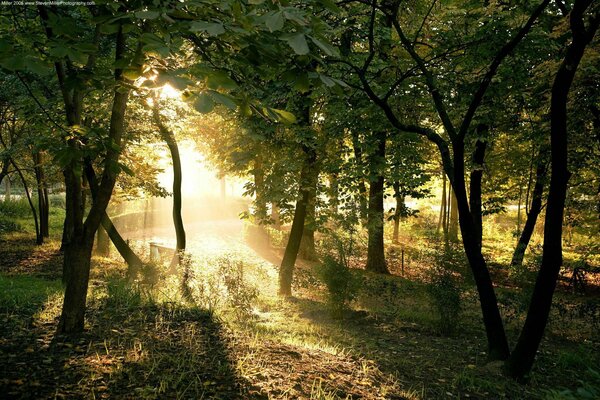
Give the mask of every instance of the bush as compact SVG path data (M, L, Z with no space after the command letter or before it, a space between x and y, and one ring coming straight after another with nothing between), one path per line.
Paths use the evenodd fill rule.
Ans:
M585 380L579 380L580 387L575 390L568 389L560 390L551 390L546 393L545 400L591 400L600 398L600 373L596 370L589 368L585 375Z
M8 233L9 232L19 232L23 231L23 227L18 223L14 221L8 220L4 220L0 219L0 232Z
M119 277L113 277L108 280L107 285L107 305L112 307L128 309L139 308L142 304L142 293L138 288L130 284L126 279Z
M333 315L336 317L341 317L351 301L355 299L358 288L358 281L349 268L338 259L326 254L323 258L323 262L315 267L317 276L327 287L328 295L327 299Z
M198 306L207 309L211 314L218 310L231 311L238 319L243 320L250 318L253 314L253 305L258 296L258 290L253 286L247 283L244 276L244 271L248 264L241 259L230 256L225 256L215 259L206 260L201 269L197 260L195 261L188 257L182 262L182 276L180 290L182 295L185 300Z
M247 265L243 260L230 257L222 257L217 259L218 269L218 274L222 279L226 291L227 303L237 316L243 319L250 317L253 312L253 304L258 296L258 290L246 282L244 278L244 270Z
M28 218L31 214L31 210L27 201L24 197L19 199L9 200L0 201L0 215L9 217L18 218Z
M461 309L461 301L463 290L462 281L460 272L464 272L464 265L461 257L457 256L456 251L451 248L436 248L432 254L434 263L427 287L427 291L433 306L439 316L438 327L441 333L445 335L451 335L455 332L459 322Z

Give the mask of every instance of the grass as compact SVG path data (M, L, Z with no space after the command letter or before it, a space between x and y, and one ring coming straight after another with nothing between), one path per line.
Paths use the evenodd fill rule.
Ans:
M594 374L584 372L600 362L599 344L592 334L590 315L581 312L590 299L559 290L550 325L528 385L522 386L503 376L501 363L486 363L485 340L476 293L467 285L461 297L462 311L456 332L450 337L439 334L438 318L427 292L425 251L417 244L410 252L406 277L377 275L358 270L352 271L359 284L358 294L341 316L330 313L325 286L318 281L311 264L301 264L296 274L295 298L284 300L276 295L277 268L244 250L221 261L207 257L196 261L189 283L191 299L182 297L180 276L163 277L157 284L129 283L123 279L125 266L109 258L93 258L86 332L75 341L53 336L62 301L58 241L54 238L40 248L23 239L31 233L15 232L0 240L0 322L0 355L0 366L9 373L0 379L0 391L14 397L107 397L144 399L165 398L245 398L318 399L375 398L398 399L483 398L538 399L574 398L595 388ZM524 296L512 285L498 287L505 316L512 315L506 328L513 343L522 324ZM210 296L223 296L223 301L211 301ZM226 284L221 276L229 273Z

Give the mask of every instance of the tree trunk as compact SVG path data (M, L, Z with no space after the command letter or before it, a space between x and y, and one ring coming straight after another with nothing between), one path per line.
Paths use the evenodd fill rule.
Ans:
M11 162L14 168L17 172L22 182L26 197L31 210L34 221L35 228L36 234L36 244L39 245L43 244L43 236L41 233L38 221L38 215L32 200L31 197L26 180L22 172L11 157Z
M307 201L306 215L304 227L298 255L301 259L311 261L317 260L317 256L315 248L315 231L314 227L315 219L315 203L314 194L311 193Z
M458 212L456 196L453 190L450 188L449 195L448 204L449 208L448 219L448 240L456 244L459 241L458 236Z
M399 223L402 217L405 207L405 198L401 195L400 190L400 185L398 181L393 182L394 196L396 201L396 205L393 218L394 225L393 230L393 243L398 245L399 241Z
M522 265L525 252L527 248L535 227L539 215L542 209L542 202L543 192L546 176L547 169L544 161L540 160L538 163L536 170L536 178L532 195L532 202L528 212L525 224L518 241L518 243L513 253L511 264L512 267L519 267Z
M118 163L122 138L125 131L125 117L129 94L128 86L132 83L124 78L121 69L115 69L115 82L108 134L108 138L115 146L109 147L103 161L104 168L96 194L84 222L82 204L82 183L81 174L76 173L84 160L74 159L64 170L67 195L67 213L71 213L69 230L72 234L69 241L65 246L64 263L64 271L67 279L64 300L57 334L75 334L83 331L91 256L95 234L104 215L116 182L118 171L109 167ZM64 87L64 65L60 62L55 62L56 68L64 98L67 120L70 126L80 125L82 105L83 92L76 90L71 93ZM126 40L122 25L120 25L116 37L116 63L122 62L125 58ZM44 8L40 6L40 13L45 22L49 20ZM138 62L141 54L141 45L139 43L135 58ZM75 141L69 139L68 146L73 147L77 146Z
M470 212L474 222L476 239L479 247L481 248L482 244L482 181L484 158L487 144L484 140L477 139L472 159L473 163L473 170L471 171L470 182ZM480 124L477 128L479 137L485 136L488 130L487 126Z
M313 171L316 163L316 154L314 149L308 146L303 146L303 150L306 157L302 167L299 186L300 196L296 204L291 230L284 254L279 273L279 295L284 296L291 296L291 287L294 269L304 229L306 216L307 207L310 199L310 193L315 185L311 181L314 175Z
M379 273L389 274L385 259L384 238L384 179L386 140L387 136L385 132L376 134L377 144L377 148L375 153L370 158L370 176L376 177L370 182L369 193L368 216L367 228L368 230L368 244L366 270Z
M315 165L311 170L313 176L310 177L311 185L307 202L306 210L306 214L302 238L300 243L299 256L302 260L314 261L318 259L315 247L315 234L316 212L316 196L318 180L318 172Z
M158 128L161 136L168 146L172 158L174 179L173 182L173 221L176 234L176 251L171 265L174 266L180 262L180 257L185 250L186 246L186 235L183 223L181 210L182 208L182 174L181 161L178 147L174 133L162 123L159 111L158 97L154 97L153 115L154 121Z
M273 223L273 227L278 230L282 229L281 228L281 223L279 213L279 208L276 203L272 203L271 206L271 219Z
M363 177L359 175L358 180L359 215L360 219L363 224L367 221L368 207L368 194L366 186ZM358 133L353 130L352 133L352 140L355 162L360 175L364 167L363 164L362 149L358 135Z
M573 39L559 68L553 83L550 114L551 120L551 174L545 219L543 252L540 270L537 277L526 320L515 348L507 363L507 371L513 377L522 380L530 371L545 330L562 261L562 228L568 180L570 175L568 168L568 158L567 103L569 91L579 64L586 47L592 39L600 23L600 15L596 12L590 23L590 27L586 30L584 22L584 13L593 0L575 0L570 16L570 21Z
M5 187L5 193L4 200L6 201L10 201L11 199L11 180L10 175L8 175L6 176Z
M447 182L446 174L444 170L442 170L442 193L440 207L439 221L438 222L437 231L438 235L441 227L443 229L444 241L447 241L447 237L446 214L446 190Z
M36 186L38 197L38 206L40 221L40 232L43 237L49 237L49 212L48 191L42 166L42 157L41 152L37 151L32 153L32 156L34 164L34 171L36 179Z
M99 256L106 257L110 257L110 240L106 230L101 225L98 229L96 236L96 241L95 254Z
M264 195L265 186L264 179L264 173L261 156L260 155L254 160L254 164L252 172L254 178L255 194L255 216L258 224L263 221L267 216L267 202Z
M70 270L66 287L63 306L58 328L58 333L75 333L83 331L90 269L91 253L93 242L85 239L83 242L75 243L71 242L66 245L64 254L65 264L73 266Z
M464 249L477 286L482 314L488 342L488 356L490 360L504 360L508 358L510 352L493 285L486 263L481 251L481 247L474 221L472 217L467 198L466 187L464 175L464 142L457 140L452 143L454 155L453 172L451 182L458 211L458 215Z

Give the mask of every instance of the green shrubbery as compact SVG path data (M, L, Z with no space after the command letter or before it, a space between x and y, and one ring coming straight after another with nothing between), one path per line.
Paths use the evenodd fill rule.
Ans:
M430 255L433 263L427 287L427 291L429 295L432 305L439 316L438 327L441 333L445 335L452 335L456 330L459 324L461 308L461 300L463 292L462 275L465 271L465 262L464 258L458 250L451 247L444 246L443 248L435 248Z
M250 318L253 314L253 306L259 294L258 289L247 282L244 276L244 271L248 266L244 260L230 255L208 260L201 263L188 257L182 264L182 273L180 287L181 294L185 300L207 310L212 314L216 311L228 311L233 313L238 319L243 320Z
M318 278L327 287L327 301L332 313L336 317L341 317L352 301L356 298L359 285L358 280L349 267L349 260L352 254L354 247L354 241L352 235L345 237L331 232L327 239L322 243L321 248L326 250L322 257L322 262L315 267L315 271Z

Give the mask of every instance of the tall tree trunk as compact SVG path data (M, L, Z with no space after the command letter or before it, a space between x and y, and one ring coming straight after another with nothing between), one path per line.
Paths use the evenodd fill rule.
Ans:
M40 221L40 232L43 237L49 237L49 213L48 192L43 169L42 166L42 155L38 150L32 153L34 165L34 171L36 178L36 186L38 197L38 206Z
M306 214L304 226L299 252L299 257L305 260L314 261L318 259L315 247L315 235L316 213L316 197L319 171L317 169L315 164L311 171L314 176L309 177L312 185L309 192L306 209Z
M338 173L330 173L329 176L329 205L330 211L334 216L337 215L339 206L339 192Z
M110 257L110 240L106 230L101 225L98 229L96 236L96 245L94 253L99 256L106 257Z
M393 220L394 224L393 231L393 243L398 245L399 241L399 224L403 214L405 207L405 197L401 195L400 190L400 185L398 181L393 182L394 196L396 202L396 206L394 212Z
M359 215L362 223L365 224L367 220L368 208L368 192L364 180L361 175L358 179L358 183ZM355 163L360 174L363 171L364 167L363 163L362 150L358 133L353 130L351 133L352 135L352 140Z
M301 259L311 261L317 260L317 256L315 246L315 230L314 226L315 220L315 196L311 193L307 201L306 214L304 227L298 255Z
M36 234L36 244L40 245L43 244L43 236L40 230L38 220L38 214L33 203L29 190L26 179L20 168L19 168L12 158L11 162L14 168L17 172L22 182L26 197L31 210L34 221L35 228Z
M11 199L11 180L10 175L7 174L5 184L5 193L4 200L6 201L10 201Z
M487 143L481 139L477 139L472 159L473 163L473 168L470 177L470 188L469 192L470 198L470 212L474 222L476 239L479 247L481 248L482 244L482 180L484 159ZM479 137L485 136L488 130L487 126L480 124L477 128Z
M282 229L281 228L281 224L278 205L274 203L271 203L271 219L273 223L273 227L278 230Z
M158 128L162 139L167 145L170 151L173 167L173 173L174 177L173 184L173 207L172 211L173 217L173 221L176 234L176 251L171 266L179 264L180 258L186 247L186 235L183 223L182 215L181 211L182 207L182 172L181 161L178 147L174 133L164 125L160 117L158 97L154 97L153 115L154 121Z
M386 142L387 136L386 132L381 132L376 134L376 152L370 158L370 175L375 178L370 181L367 230L368 228L368 241L366 269L373 272L389 274L385 259L384 238L384 180L385 160Z
M284 296L291 296L291 287L294 269L304 229L306 216L307 207L310 199L310 192L315 185L310 181L315 175L312 170L315 168L316 160L316 154L314 149L304 144L303 149L305 157L301 172L299 185L300 197L297 201L294 213L294 216L290 233L280 268L279 275L279 295Z
M120 234L108 216L105 211L101 219L101 224L97 232L97 254L108 257L110 248L108 238L112 242L117 250L128 266L127 274L129 279L134 279L143 264L141 260L133 251L127 242ZM84 168L86 177L89 183L90 191L93 202L97 196L98 186L98 181L92 165L90 161L86 160Z
M454 155L454 159L451 182L457 205L459 221L464 249L477 287L488 344L488 356L490 360L504 360L508 358L510 351L499 309L496 295L486 262L481 251L481 247L474 221L471 214L466 192L464 160L464 142L457 140L452 143Z
M265 188L265 184L264 179L265 178L262 159L262 155L258 155L254 162L252 173L254 178L255 194L255 214L257 221L257 225L267 217L267 202L264 195Z
M576 0L570 14L570 22L573 39L559 68L553 83L550 114L551 120L551 174L545 219L543 252L540 270L537 277L525 323L513 352L507 363L507 370L510 375L518 379L523 379L530 371L545 330L562 261L562 228L568 180L570 176L568 169L567 101L570 88L586 47L591 41L600 23L600 16L596 9L587 30L584 23L584 15L593 0Z
M100 224L112 195L118 172L109 167L118 163L121 142L125 129L125 114L128 102L130 82L123 77L123 71L117 68L114 75L116 84L113 97L108 135L108 139L116 145L109 148L103 161L104 167L96 195L85 220L82 208L82 183L81 174L76 173L84 160L74 159L64 170L67 193L67 212L71 212L70 227L72 234L69 241L65 246L64 255L65 271L67 275L64 300L57 333L62 334L77 334L83 330L92 250L95 234ZM58 61L55 64L66 109L67 121L70 126L80 125L83 95L83 91L75 90L71 92L64 86L65 72L63 63ZM126 39L120 24L116 36L115 62L124 62L126 49ZM134 57L134 62L141 63L141 42ZM40 14L47 25L48 15L44 7L39 6ZM52 32L50 27L46 25L47 36L51 37ZM77 144L71 139L67 144L73 148Z
M542 209L542 200L547 170L545 162L546 161L540 160L537 165L536 170L536 175L534 187L532 195L532 202L528 212L525 224L519 238L518 243L513 253L511 264L512 267L519 267L522 265L525 252L533 233L539 215Z
M444 241L447 241L446 212L447 207L446 206L446 192L447 182L446 174L444 170L442 170L442 191L440 207L439 221L438 222L437 231L438 235L441 227L443 229Z
M456 197L454 191L450 188L448 203L449 207L448 220L448 240L454 243L458 243L458 213L457 202Z

